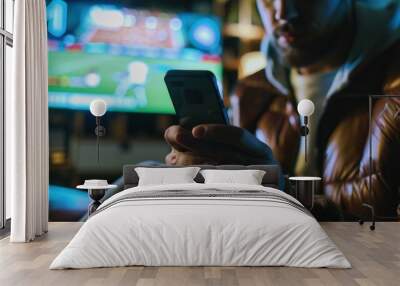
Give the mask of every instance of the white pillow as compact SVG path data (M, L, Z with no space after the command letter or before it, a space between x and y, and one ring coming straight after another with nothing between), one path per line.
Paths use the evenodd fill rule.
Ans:
M240 184L257 185L261 185L264 176L266 172L261 170L219 170L211 169L209 170L207 169L200 172L202 176L203 176L205 180L205 184L212 183L229 183Z
M195 183L194 179L198 173L200 169L199 167L194 167L172 168L156 168L137 167L135 170L139 177L138 185L141 186L155 185L174 184Z

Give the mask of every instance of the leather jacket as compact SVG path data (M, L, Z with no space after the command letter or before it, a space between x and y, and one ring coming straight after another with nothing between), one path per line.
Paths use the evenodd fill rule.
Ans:
M399 42L378 56L363 63L351 74L349 84L327 100L317 131L318 170L323 180L322 191L324 198L317 208L321 219L369 217L369 212L361 203L369 203L373 205L377 216L396 216L399 202L400 170L400 97L373 99L371 132L369 128L369 95L400 95L400 44ZM297 105L293 92L288 96L282 94L267 80L264 69L240 81L233 96L232 106L236 124L260 135L272 149L275 157L280 163L285 174L292 174L297 159L300 141L300 122L296 107ZM372 164L370 167L369 142L372 138ZM368 189L371 174L371 190Z

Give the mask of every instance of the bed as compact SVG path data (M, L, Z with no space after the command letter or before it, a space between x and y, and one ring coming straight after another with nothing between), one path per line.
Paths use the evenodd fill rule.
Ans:
M138 165L126 165L123 170L125 190L106 200L82 227L72 240L50 265L50 269L114 267L139 265L148 266L272 266L350 268L350 264L343 254L330 239L311 214L296 199L281 191L280 170L278 166L198 166L203 170L212 169L235 170L264 170L261 185L206 183L199 172L194 183L142 186L138 186L139 178L135 169Z

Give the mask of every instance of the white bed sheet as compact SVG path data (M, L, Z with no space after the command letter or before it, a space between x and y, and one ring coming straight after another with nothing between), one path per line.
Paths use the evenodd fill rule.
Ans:
M135 265L156 266L278 266L348 268L352 266L313 217L290 205L260 199L232 198L212 198L156 199L125 201L112 205L118 198L134 192L173 190L202 190L212 188L219 190L264 190L299 203L295 199L278 190L261 186L230 184L192 184L135 187L124 191L110 198L99 207L104 210L90 218L81 228L72 240L51 264L50 269L108 267Z

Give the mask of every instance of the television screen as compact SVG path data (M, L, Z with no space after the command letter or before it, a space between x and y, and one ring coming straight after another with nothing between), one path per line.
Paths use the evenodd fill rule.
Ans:
M222 77L221 52L221 25L219 19L211 15L194 14L185 12L173 14L161 11L153 11L119 6L117 1L109 2L112 4L97 4L93 1L80 2L74 1L53 0L47 2L49 62L49 107L84 110L88 110L90 102L96 98L102 98L107 102L109 111L175 114L163 79L166 72L171 69L199 69L212 71L221 83Z

